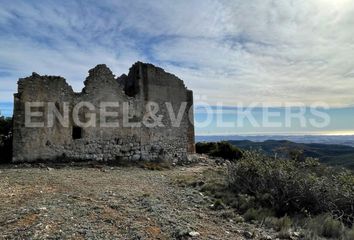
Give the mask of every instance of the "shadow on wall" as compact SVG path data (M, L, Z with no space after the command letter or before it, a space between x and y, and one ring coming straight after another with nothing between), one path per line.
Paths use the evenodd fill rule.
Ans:
M12 118L6 118L2 116L0 116L0 164L9 163L11 162L12 158Z

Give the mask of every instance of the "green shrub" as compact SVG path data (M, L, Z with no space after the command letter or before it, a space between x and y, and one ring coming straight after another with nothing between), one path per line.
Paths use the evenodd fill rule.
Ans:
M243 153L243 158L234 163L231 163L228 168L228 178L230 190L234 192L237 197L240 193L255 197L255 205L265 208L273 209L278 216L297 214L308 215L315 215L330 212L345 223L350 226L353 222L354 196L354 176L352 172L346 171L339 171L319 164L317 160L313 159L306 159L302 162L286 159L275 159L265 155L261 152L247 151Z
M293 221L289 216L285 215L285 216L280 218L274 217L269 216L264 219L264 225L268 227L274 228L277 231L288 231L291 227L293 225Z
M321 235L328 238L336 238L338 239L342 234L344 227L342 223L342 222L339 221L332 218L332 216L327 216L324 221L323 224Z
M241 158L242 156L242 152L236 147L228 142L224 141L220 142L216 142L218 143L210 142L200 142L196 144L196 152L202 154L207 154L214 157L219 157L230 160L237 160Z
M0 153L1 159L0 163L3 163L10 162L12 157L12 118L7 118L0 116Z
M209 154L216 149L216 143L212 142L200 142L196 143L196 152L202 154Z
M352 229L348 230L346 234L345 235L345 239L350 240L354 239L354 227L353 225Z
M4 135L5 136L9 135L12 130L12 118L11 118L0 116L0 135Z
M238 194L238 195L234 197L237 199L237 204L238 202L237 208L240 210L238 211L244 212L251 208L256 208L257 206L255 202L255 198L256 197L245 194Z
M243 216L246 221L258 220L259 218L259 210L257 209L251 208L249 209L245 212Z
M315 217L309 219L306 227L309 231L308 235L311 236L320 236L324 237L329 238L341 239L344 234L345 229L343 223L335 219L329 214L328 213L326 214L322 214Z
M285 216L279 219L277 223L277 227L278 231L287 231L291 228L292 224L292 222L291 218L286 215Z
M221 210L226 208L225 205L221 199L216 199L212 205L212 208L215 210Z
M274 213L269 209L260 208L256 209L254 208L249 208L243 215L243 216L246 221L250 221L255 220L262 221L268 217L274 216Z

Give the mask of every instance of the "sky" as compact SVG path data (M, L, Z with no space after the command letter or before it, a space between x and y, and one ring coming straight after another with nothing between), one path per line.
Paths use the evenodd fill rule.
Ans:
M12 102L18 78L28 76L33 72L50 75L62 75L76 91L81 91L88 70L98 64L106 63L117 76L128 72L129 67L138 60L155 64L180 77L194 93L196 103L200 101L213 105L222 104L226 106L249 105L255 102L268 106L282 107L286 105L309 105L320 102L332 109L331 116L338 124L322 130L327 131L345 127L346 131L354 130L354 63L353 59L354 47L354 2L347 0L236 0L232 1L214 0L155 0L145 1L139 0L125 1L113 0L89 1L44 1L38 0L10 1L0 0L0 102L3 107L2 112L12 112L8 107ZM244 132L253 132L250 127ZM286 131L301 131L296 128ZM203 132L211 131L204 128Z

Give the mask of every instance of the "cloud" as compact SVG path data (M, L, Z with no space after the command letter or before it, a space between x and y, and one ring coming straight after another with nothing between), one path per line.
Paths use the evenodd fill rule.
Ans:
M354 30L348 26L354 20L353 9L354 5L348 1L343 0L341 5L328 1L317 1L241 1L225 2L224 14L228 24L223 36L218 39L198 40L185 38L178 39L155 46L156 51L162 59L168 60L171 55L174 62L190 64L198 62L198 70L191 68L188 73L184 71L184 78L189 79L197 75L196 70L210 74L203 79L210 88L207 94L209 98L216 99L221 96L226 103L231 105L240 102L303 102L309 105L314 102L326 102L333 106L349 105L353 104L354 97L352 93L354 89L352 70L351 54L353 50L352 38ZM214 72L206 71L213 68Z
M308 105L318 101L326 102L332 106L343 106L352 105L354 101L354 65L352 59L354 44L352 43L354 15L354 4L348 0L273 1L269 0L241 1L207 0L174 1L160 0L144 1L140 0L128 1L12 1L0 8L0 101L10 101L16 89L17 78L29 75L33 71L43 74L63 75L77 91L81 90L88 69L100 63L105 63L118 75L128 71L131 64L138 60L152 62L181 77L197 96L205 97L207 101L213 104L221 100L225 105L247 104L255 101L265 103L303 102Z

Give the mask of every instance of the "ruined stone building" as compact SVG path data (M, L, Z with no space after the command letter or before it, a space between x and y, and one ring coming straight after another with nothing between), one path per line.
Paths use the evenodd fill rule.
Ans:
M188 153L194 153L193 96L192 91L187 89L182 80L158 67L148 64L137 62L130 69L129 74L116 78L106 65L98 65L89 71L89 75L85 81L83 90L78 93L73 91L64 78L55 76L41 76L35 73L18 81L18 91L14 96L13 162L45 160L59 160L63 159L73 161L87 160L108 161L138 161L142 160L151 161L157 160L182 161L186 159ZM142 124L134 126L134 123L149 122L155 120L150 118L152 108L145 108L151 102L157 103L159 111L156 115L162 122L157 126L149 126ZM101 126L101 117L102 103L108 103L108 112L117 112L117 115L106 117L114 126ZM78 125L74 120L75 106L82 102L91 104L91 107L84 106L76 109L80 122L84 123L89 119L93 124L89 126ZM183 115L179 124L174 124L170 119L171 112L167 109L168 105L173 107L174 118L177 117L180 108ZM61 124L68 109L67 125ZM38 123L38 127L28 126L29 119L33 122ZM60 119L54 114L49 114L51 110L63 118ZM129 126L124 126L124 122L128 119ZM119 106L111 105L118 102ZM92 113L97 117L92 119ZM39 101L38 105L32 104Z

